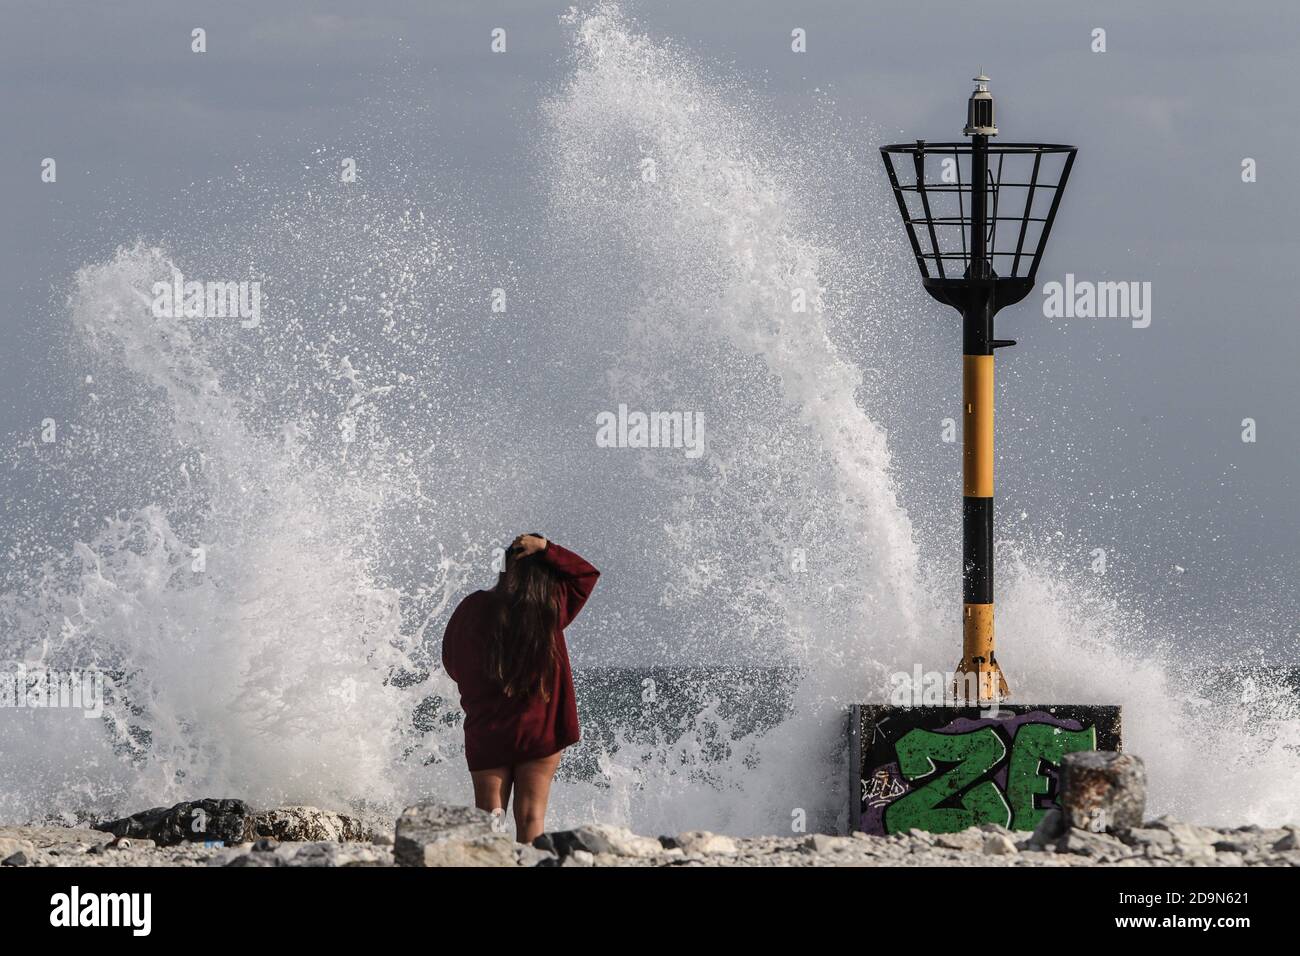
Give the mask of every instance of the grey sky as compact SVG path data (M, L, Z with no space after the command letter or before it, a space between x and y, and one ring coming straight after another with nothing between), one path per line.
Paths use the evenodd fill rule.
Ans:
M1003 139L1077 143L1081 153L1040 278L1136 279L1153 283L1152 327L1137 331L1121 321L1047 323L1037 294L999 318L999 332L1022 343L1000 357L999 436L1006 514L1032 503L1073 508L1066 523L1096 523L1094 539L1144 542L1137 590L1153 597L1181 588L1178 605L1190 619L1244 606L1243 590L1264 581L1283 604L1284 639L1272 647L1294 656L1294 580L1298 562L1296 362L1300 345L1294 283L1300 198L1291 177L1300 142L1295 113L1300 14L1292 2L894 3L629 3L642 27L745 83L794 124L818 88L831 91L837 114L877 131L883 141L958 138L970 78L978 68L992 76ZM419 95L430 122L409 132L408 148L437 156L449 189L474 197L491 228L494 212L537 213L527 177L537 105L565 76L565 35L556 19L567 3L445 2L53 2L6 0L0 9L0 202L5 224L0 233L0 432L24 438L45 413L45 386L60 308L52 296L78 267L184 212L177 195L262 156L290 157L316 144L359 135L375 101ZM937 407L884 412L904 489L956 461L954 449L935 446ZM935 348L953 347L956 320L922 294L903 249L900 226L897 265L912 285L915 322L933 324ZM1098 515L1084 499L1092 492L1129 494L1129 508ZM508 29L509 54L489 54L489 30ZM46 155L58 159L58 184L41 184L39 163ZM207 29L208 53L190 53L189 31ZM1258 160L1259 182L1241 182L1242 157ZM793 27L807 30L808 53L789 52ZM1240 422L1258 421L1259 442L1242 444ZM1090 53L1090 32L1106 29L1108 52ZM1175 562L1189 569L1185 580L1168 576ZM861 142L867 156L882 142Z

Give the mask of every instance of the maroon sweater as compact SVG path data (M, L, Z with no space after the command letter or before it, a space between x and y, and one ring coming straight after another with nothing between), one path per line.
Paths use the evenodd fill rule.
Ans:
M475 591L463 599L453 613L445 630L442 653L444 668L457 684L465 717L466 760L471 771L507 766L551 755L580 740L580 733L572 675L563 631L583 607L600 573L579 555L551 542L538 555L560 573L562 580L557 597L560 615L554 637L558 654L558 665L548 701L536 692L525 699L507 697L498 683L487 674L486 641L492 627L495 597L491 591Z

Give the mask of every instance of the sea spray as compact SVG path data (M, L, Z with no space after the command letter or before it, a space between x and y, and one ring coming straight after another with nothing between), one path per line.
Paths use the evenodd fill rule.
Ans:
M398 594L374 581L359 547L327 519L330 510L364 509L364 496L323 469L309 468L245 426L239 401L224 391L199 342L182 320L153 315L138 295L173 266L160 249L139 246L121 250L111 262L81 270L69 306L71 317L97 355L150 388L153 418L122 429L113 417L96 423L112 434L86 430L87 468L98 466L118 447L124 453L177 457L188 465L183 483L164 506L153 502L86 528L91 535L32 576L33 591L5 595L6 654L69 667L95 664L109 676L110 700L100 740L53 713L5 726L6 765L53 792L30 794L19 775L5 780L4 801L48 799L47 812L91 810L119 795L154 804L201 793L234 793L262 803L307 800L392 799L388 759L407 714L388 678L400 662ZM102 403L114 398L110 373L98 367Z
M833 760L837 743L843 751L843 705L880 684L883 664L915 656L919 630L915 603L916 557L907 516L897 502L884 435L855 400L862 376L830 341L821 304L821 247L785 186L753 159L755 118L716 93L681 56L632 31L615 8L604 5L591 14L570 16L578 39L572 80L544 109L553 131L551 176L556 219L604 251L569 282L614 284L622 273L635 275L640 286L608 376L618 395L650 406L679 403L706 409L711 435L704 469L660 456L648 465L658 484L689 483L692 493L664 501L666 530L655 561L663 567L696 570L666 583L666 602L710 606L708 650L721 657L736 644L767 641L769 659L798 669L802 675L789 719L747 747L728 783L738 794L675 793L657 772L645 777L641 812L670 819L694 812L742 829L786 829L801 808L816 826L845 796L846 771ZM796 290L818 305L801 313L790 308ZM656 161L653 183L636 174L644 157ZM795 550L808 554L808 569L792 567Z

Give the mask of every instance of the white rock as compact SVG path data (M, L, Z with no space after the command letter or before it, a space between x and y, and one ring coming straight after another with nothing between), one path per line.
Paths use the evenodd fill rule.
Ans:
M447 866L515 866L514 843L507 835L492 832L491 818L486 812L474 808L442 805L430 801L407 807L398 819L395 830L394 853L398 865L434 867Z
M436 842L424 847L423 865L427 867L468 866L474 867L513 866L518 863L515 851L516 843L510 836L502 834L462 840L455 839Z
M105 845L115 839L112 834L91 829L50 826L40 827L0 827L0 845L7 839L17 840L21 843L30 843L38 848L73 848L80 847L83 851L86 845Z
M373 834L365 824L351 816L308 806L288 806L257 812L253 817L253 829L256 836L273 838L282 842L351 841L368 841Z
M838 852L848 849L853 846L854 842L851 838L817 833L809 835L803 843L803 850L818 853L825 853Z
M156 842L152 840L140 838L129 838L124 837L115 839L112 843L108 844L108 849L119 850L142 849L153 848L157 846Z
M972 827L960 832L937 834L934 839L934 845L943 848L974 852L980 851L984 846L986 834L977 828Z
M602 824L586 824L578 830L593 833L602 838L609 845L611 853L618 856L642 858L657 856L663 853L664 848L658 839L639 835L625 828Z
M534 867L546 861L552 861L556 859L556 855L551 852L538 849L530 845L524 845L516 844L514 851L518 865L528 867Z
M731 855L738 852L738 847L734 839L724 835L712 833L708 831L688 831L678 835L675 839L683 853L705 855L720 854Z
M567 867L589 867L593 865L595 858L593 854L584 850L575 850L563 860L562 866Z
M1215 830L1197 825L1180 822L1165 816L1152 822L1151 827L1165 830L1170 833L1176 845L1183 846L1196 846L1214 843L1221 839L1221 835Z
M1123 832L1121 837L1125 842L1135 846L1153 846L1159 849L1171 849L1174 845L1174 836L1170 831L1162 827L1153 827L1151 828L1132 828Z
M990 833L983 846L983 854L988 855L993 855L997 856L1017 854L1019 852L1016 844L1010 837L1002 833Z

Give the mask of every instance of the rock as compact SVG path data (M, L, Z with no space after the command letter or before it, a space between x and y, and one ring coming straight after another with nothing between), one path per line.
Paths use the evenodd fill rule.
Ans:
M1012 855L1019 852L1017 845L1008 835L1001 833L989 833L983 845L983 851L984 855L997 856Z
M1026 842L1026 849L1040 850L1055 846L1056 842L1065 831L1064 817L1059 809L1053 808L1046 811Z
M988 822L978 825L977 829L986 834L992 834L997 833L1010 836L1015 832L1000 824L991 822Z
M253 817L253 832L256 836L273 838L281 842L310 842L332 840L339 842L369 842L373 836L373 830L355 817L307 806L292 806L257 812Z
M1117 835L1122 841L1131 846L1138 847L1152 846L1158 849L1172 850L1174 843L1174 837L1168 830L1158 827L1146 828L1137 827L1119 831Z
M1072 828L1059 838L1057 852L1074 854L1105 859L1130 855L1129 847L1116 837L1111 835L1078 828Z
M1208 828L1180 822L1168 817L1163 817L1151 822L1150 829L1166 831L1173 843L1172 853L1176 857L1192 861L1213 859L1215 853L1214 844L1220 841L1221 835L1218 831Z
M579 828L577 832L584 834L585 838L596 837L604 841L608 848L607 852L619 856L641 858L657 856L662 853L663 847L657 839L636 834L625 828L602 824L586 824Z
M514 851L516 865L530 867L553 865L559 861L556 854L542 850L530 845L515 844Z
M241 868L250 867L278 867L288 865L285 859L272 853L243 853L230 858L223 865L227 867Z
M515 865L514 842L508 836L492 831L492 818L487 812L475 808L424 802L406 808L397 820L394 847L394 857L398 865L427 867L446 866L480 866Z
M624 828L601 824L587 824L573 830L544 833L534 841L533 847L554 853L562 860L575 852L582 851L593 855L608 854L626 857L643 858L659 856L665 849L658 839L638 835Z
M170 808L155 808L120 819L95 824L94 828L117 836L152 840L159 846L172 846L188 841L201 842L219 840L231 845L247 842L253 837L252 812L244 801L231 799L205 799L178 804Z
M156 842L152 840L140 839L133 839L125 837L118 837L108 844L109 849L123 850L152 848L157 846Z
M728 836L698 830L681 833L674 839L672 848L665 845L665 849L679 849L686 854L711 855L735 855L738 851L736 841Z
M963 831L952 833L936 834L934 840L934 846L942 848L973 852L981 852L986 841L987 835L976 827L972 827Z
M1142 826L1145 807L1146 787L1145 768L1141 759L1133 755L1102 751L1082 751L1066 754L1062 759L1060 773L1060 802L1065 824L1072 828L1100 831L1109 831Z
M517 845L513 838L505 834L494 834L487 837L474 838L470 840L452 840L439 842L425 848L423 865L427 867L468 867L513 866L517 864L515 849Z
M0 827L0 846L7 839L30 843L39 849L70 847L79 845L107 844L115 838L110 834L91 829L55 826L38 826L36 827Z
M298 867L330 867L372 865L392 865L392 855L385 849L375 847L371 844L354 842L345 844L331 840L305 843L294 849L291 843L289 851L281 850L287 845L282 843L275 853L288 856L287 865Z
M816 833L807 836L804 841L802 847L805 851L822 854L840 852L853 847L854 843L852 838Z
M1216 853L1231 853L1243 855L1251 851L1255 847L1243 841L1233 840L1221 840L1216 842L1212 845Z
M226 859L224 865L228 867L334 867L357 866L391 866L393 862L391 854L386 848L376 847L371 844L354 842L345 843L330 840L310 842L286 842L277 844L271 849L240 852Z
M383 846L394 846L394 838L392 834L384 832L377 832L373 834L371 841L374 845Z
M1198 826L1194 823L1185 823L1169 816L1155 818L1147 825L1154 830L1166 830L1173 834L1175 840L1185 840L1197 843L1212 843L1222 835L1218 830L1213 830L1206 826Z
M9 855L0 861L0 865L15 867L26 866L29 862L29 857L26 852L20 850Z
M582 829L578 830L545 832L534 840L533 847L552 853L562 860L579 850L592 854L613 852L605 837L591 831Z
M254 842L251 849L256 852L272 852L279 846L279 841L269 838L263 838Z
M579 849L575 849L569 856L564 859L562 866L568 866L589 867L594 864L594 855L587 851Z
M1300 849L1300 837L1295 829L1289 829L1286 834L1272 845L1272 849L1279 852L1296 850Z
M4 860L17 855L22 855L25 859L29 859L34 855L35 847L31 841L9 837L0 837L0 860Z

